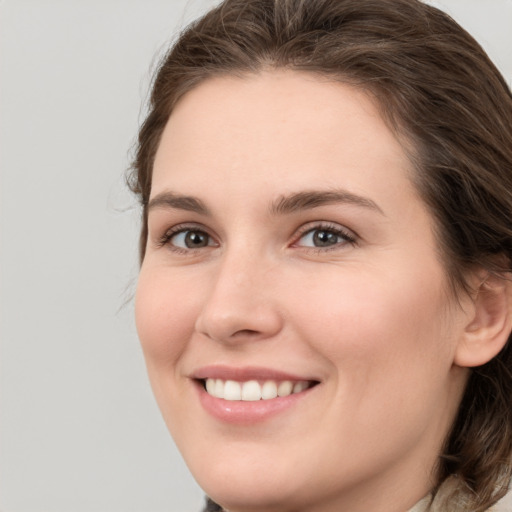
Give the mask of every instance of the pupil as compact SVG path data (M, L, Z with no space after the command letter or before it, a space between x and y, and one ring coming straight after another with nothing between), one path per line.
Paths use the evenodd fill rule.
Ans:
M320 247L325 246L336 245L338 236L334 233L327 231L318 231L314 234L313 238L315 246L319 246Z
M188 232L185 238L186 247L191 248L204 247L208 245L208 240L206 235L202 233L198 232L190 231L192 232Z

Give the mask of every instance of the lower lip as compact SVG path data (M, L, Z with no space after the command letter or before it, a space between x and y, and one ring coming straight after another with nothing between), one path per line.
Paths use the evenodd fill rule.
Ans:
M203 407L210 415L223 422L240 425L248 425L267 420L291 408L303 399L307 397L317 386L315 386L299 393L295 393L285 397L279 397L269 400L247 401L233 401L216 398L208 394L201 382L196 382L200 401Z

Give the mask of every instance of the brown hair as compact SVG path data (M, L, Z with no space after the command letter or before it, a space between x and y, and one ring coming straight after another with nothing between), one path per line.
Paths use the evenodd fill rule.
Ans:
M140 130L136 155L129 184L140 199L144 211L139 253L143 260L147 238L146 206L150 195L153 162L162 132L176 102L187 92L211 76L256 73L264 69L283 68L313 72L363 89L376 98L383 116L408 149L416 171L412 179L436 220L438 240L448 273L455 290L465 289L465 270L476 265L501 274L509 271L512 257L512 94L503 78L476 41L446 14L417 0L226 0L182 33L162 62L154 81L148 115ZM439 460L437 492L447 480L458 482L443 498L447 511L483 511L505 494L512 474L512 351L510 339L504 350L486 365L473 369L456 420Z

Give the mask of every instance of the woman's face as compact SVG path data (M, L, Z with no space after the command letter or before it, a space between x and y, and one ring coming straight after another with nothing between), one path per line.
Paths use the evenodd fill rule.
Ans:
M467 374L453 364L455 348L461 341L467 319L450 294L433 233L433 219L408 179L412 164L367 95L348 86L301 73L281 71L240 78L223 77L209 80L182 97L168 122L156 156L149 212L149 237L137 291L136 320L153 389L166 422L191 471L207 493L230 510L385 511L405 510L430 489L432 470L458 404Z

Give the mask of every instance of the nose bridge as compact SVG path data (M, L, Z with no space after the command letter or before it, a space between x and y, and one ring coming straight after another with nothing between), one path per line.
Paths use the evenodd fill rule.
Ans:
M263 241L261 244L254 241L254 243L240 244L240 247L235 247L227 251L221 266L221 271L219 275L219 284L232 285L238 290L250 288L256 290L268 280L270 281L273 266L272 259L263 246ZM261 292L257 297L261 297Z
M229 248L219 259L209 292L205 298L201 312L197 320L196 329L209 337L218 341L227 342L239 341L245 339L260 339L270 337L279 331L281 327L281 320L276 302L276 298L272 293L272 264L264 254L256 248L248 246Z

